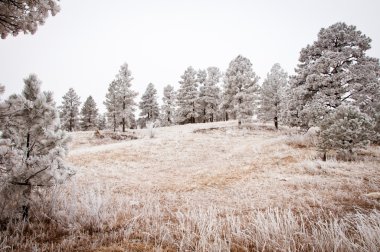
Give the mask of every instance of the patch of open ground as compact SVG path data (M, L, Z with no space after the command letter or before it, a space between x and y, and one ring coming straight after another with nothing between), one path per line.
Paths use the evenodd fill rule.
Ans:
M234 122L225 123L203 124L155 129L155 138L149 138L147 134L136 140L113 144L73 149L68 159L77 168L77 178L81 183L107 186L112 192L129 194L138 192L145 193L177 193L176 205L181 204L181 199L199 204L212 204L224 207L236 207L238 201L240 207L260 209L271 207L306 209L320 208L338 213L358 207L367 208L378 207L377 202L362 195L380 190L380 175L378 150L373 150L376 155L365 161L355 162L347 162L332 160L325 162L320 161L318 152L312 148L295 148L287 143L286 129L276 132L260 125L237 128Z

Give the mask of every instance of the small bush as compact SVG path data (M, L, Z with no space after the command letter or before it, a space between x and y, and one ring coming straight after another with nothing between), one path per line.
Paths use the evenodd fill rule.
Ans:
M318 132L319 128L317 127L311 127L305 134L299 135L290 135L286 141L286 143L289 145L296 148L307 148L314 147L317 145L318 141Z
M351 106L341 106L323 120L320 126L318 147L319 147L321 151L325 153L331 150L337 151L339 155L341 155L349 159L353 158L353 154L358 150L367 147L375 134L373 129L374 125L371 118L367 115L361 112L358 108Z

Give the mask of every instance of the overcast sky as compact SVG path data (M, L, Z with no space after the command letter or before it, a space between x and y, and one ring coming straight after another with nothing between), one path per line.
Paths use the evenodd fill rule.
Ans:
M13 93L20 93L23 87L23 79L31 73L36 73L43 82L42 89L53 91L58 105L61 104L61 98L70 87L74 88L81 98L82 103L91 94L104 113L103 101L109 84L118 72L120 65L127 61L134 78L132 88L140 93L137 102L150 81L155 85L161 100L163 86L170 84L178 89L180 77L188 66L192 66L196 69L204 69L210 66L216 66L225 71L230 61L240 54L250 59L253 65L253 69L260 77L261 84L272 65L277 62L290 74L294 72L301 49L316 40L319 30L340 21L354 25L372 39L372 48L367 54L380 59L380 0L357 0L277 1L232 0L228 1L188 0L153 0L149 1L137 0L104 1L82 0L61 0L61 12L54 17L49 17L34 35L21 35L0 40L0 82L6 86L6 97Z

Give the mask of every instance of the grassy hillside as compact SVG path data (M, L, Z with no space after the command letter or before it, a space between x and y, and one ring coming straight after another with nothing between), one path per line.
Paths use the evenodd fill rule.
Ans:
M10 226L2 232L0 248L19 250L38 248L44 250L119 251L229 251L377 251L380 246L380 194L380 148L373 146L358 155L355 161L347 162L332 156L323 163L314 145L313 135L303 135L289 129L274 130L270 125L252 124L237 128L237 121L187 125L153 129L131 130L128 134L135 136L136 140L113 140L105 132L101 132L103 138L95 137L93 132L77 132L72 134L73 139L68 160L78 172L69 182L48 192L41 192L43 197L36 201L31 222L27 226L20 224Z

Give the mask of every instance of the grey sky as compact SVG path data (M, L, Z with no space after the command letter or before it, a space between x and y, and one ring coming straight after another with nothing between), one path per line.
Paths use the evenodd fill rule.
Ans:
M372 48L367 54L380 59L380 19L379 15L380 1L376 0L348 1L321 0L317 1L247 1L242 0L220 1L195 0L137 1L122 0L118 1L65 0L60 2L61 12L55 17L49 17L44 25L40 27L35 35L22 35L0 40L0 82L6 86L6 96L21 92L23 85L23 79L31 73L36 73L43 82L42 89L54 91L56 102L61 104L61 98L72 86L81 97L82 104L88 95L92 95L100 108L104 111L103 101L109 84L114 78L123 62L127 62L134 78L132 88L139 92L139 100L149 81L156 85L161 100L163 85L171 84L178 88L180 77L188 66L192 66L196 69L216 66L225 71L230 61L239 54L249 58L253 64L254 71L261 77L260 83L264 80L272 65L277 62L291 75L297 64L300 49L316 40L319 29L340 21L354 25L372 39Z

